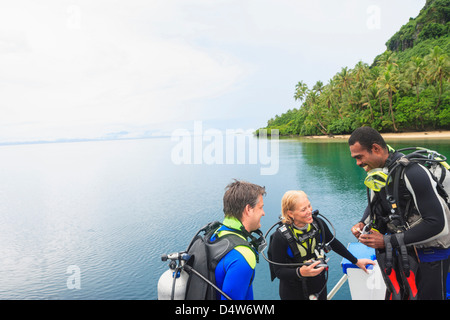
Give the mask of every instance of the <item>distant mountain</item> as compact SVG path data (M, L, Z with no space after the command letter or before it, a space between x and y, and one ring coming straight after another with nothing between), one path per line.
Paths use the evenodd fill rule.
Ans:
M416 18L412 18L386 42L386 51L377 56L371 65L360 61L352 68L344 67L325 84L319 81L310 89L301 79L293 91L295 100L301 101L301 106L288 111L269 120L265 128L270 135L271 129L278 129L281 135L329 135L350 133L359 126L368 125L382 132L415 131L450 129L450 59L448 54L450 50L450 0L428 0Z
M387 50L397 53L398 60L408 59L414 56L423 57L429 53L430 48L438 46L445 52L450 52L450 43L449 39L450 25L450 0L427 0L424 7L416 18L410 18L409 22L401 27L399 31L396 33L386 42ZM377 63L377 57L374 62Z

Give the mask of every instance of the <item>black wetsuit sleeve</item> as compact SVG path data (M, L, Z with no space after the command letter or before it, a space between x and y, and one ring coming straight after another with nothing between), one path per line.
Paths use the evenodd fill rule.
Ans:
M370 215L370 205L368 205L365 210L361 219L360 218L360 222L361 222L365 224L367 219Z
M425 241L439 234L444 230L448 230L447 222L445 218L445 211L436 189L436 183L432 178L428 170L420 165L411 165L405 168L405 183L413 198L414 203L421 216L422 220L419 224L404 232L404 240L405 244L410 244Z
M272 259L274 262L283 263L292 263L289 258L288 253L287 255L288 244L287 240L284 238L280 232L276 231L273 236L271 241L271 245ZM298 278L296 271L296 267L273 265L273 269L276 276L278 278L281 280L289 280L294 278Z
M337 238L334 238L330 245L333 251L350 261L351 263L356 264L356 263L358 259L350 252L348 250ZM325 234L325 238L326 242L330 241L333 237L333 235L329 229L328 225L322 220L322 222Z

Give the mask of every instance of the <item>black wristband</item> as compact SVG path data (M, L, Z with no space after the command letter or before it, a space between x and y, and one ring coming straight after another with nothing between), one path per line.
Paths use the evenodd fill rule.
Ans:
M301 275L300 268L299 266L297 269L296 267L296 273L299 279L303 279L304 277Z

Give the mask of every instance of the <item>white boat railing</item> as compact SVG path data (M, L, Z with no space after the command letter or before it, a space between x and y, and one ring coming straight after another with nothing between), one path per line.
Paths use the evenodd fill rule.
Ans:
M347 280L348 279L348 275L346 274L345 273L342 277L334 287L328 294L327 296L327 300L331 300L338 291Z

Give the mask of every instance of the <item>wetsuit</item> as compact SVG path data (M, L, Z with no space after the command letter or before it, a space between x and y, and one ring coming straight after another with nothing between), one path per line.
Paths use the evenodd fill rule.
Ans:
M217 286L234 300L253 300L253 290L252 283L254 278L256 262L256 254L250 247L244 246L237 246L222 258L219 262L215 270L215 280ZM240 221L235 218L228 217L223 220L223 225L218 229L216 233L211 239L213 241L219 237L231 233L236 234L245 240L247 240L239 231L242 225ZM220 300L226 300L226 298L219 293L217 297Z
M303 300L308 299L310 294L316 294L320 292L318 300L325 300L327 295L326 284L326 277L325 270L320 274L314 277L302 277L299 273L296 267L272 265L276 277L280 279L279 290L281 300ZM292 250L289 245L288 240L284 237L282 233L277 231L272 235L270 243L272 258L274 262L284 263L305 262L314 256L314 250L320 240L323 236L320 231L315 240L305 240L308 242L301 245L308 250L300 257L295 258ZM331 248L340 255L346 258L353 263L357 263L357 258L352 255L345 247L342 243L335 238L330 244ZM331 240L333 237L326 223L321 219L325 235L325 239ZM293 235L299 234L299 229L295 230L295 226L289 226L293 231ZM316 219L320 219L318 216Z
M416 279L418 290L418 299L445 299L446 291L445 285L450 261L450 251L449 247L450 239L448 215L448 208L446 203L438 194L435 182L428 169L417 163L411 163L405 167L403 180L399 185L399 193L398 205L406 221L410 220L408 229L403 231L405 245L416 245L418 256L420 261ZM387 201L385 187L379 192L371 192L371 202L365 212L361 222L368 223L371 210L376 222L376 226L382 234L391 234L397 232L393 226L382 222L391 214L391 204ZM394 152L388 159L388 166L404 155ZM388 188L392 196L394 182L389 182ZM395 241L395 237L391 237L392 247L399 246ZM412 221L409 218L415 216L420 218L416 221Z

